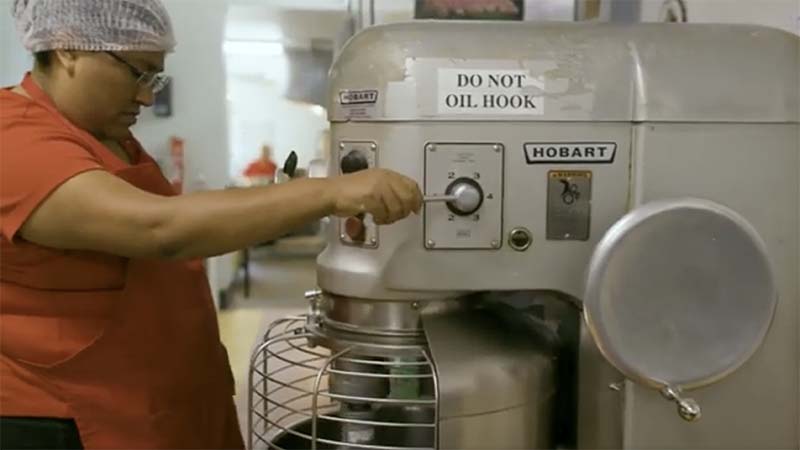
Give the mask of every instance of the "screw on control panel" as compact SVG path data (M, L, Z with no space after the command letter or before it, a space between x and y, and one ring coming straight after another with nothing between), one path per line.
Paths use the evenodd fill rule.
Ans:
M500 243L498 241L494 240L491 243L492 248L498 248L500 247Z
M370 241L369 241L371 245L376 245L377 243L377 239L375 238L371 238Z
M420 303L418 302L413 302L411 306L412 306L412 309L417 310L420 308Z
M431 152L436 150L436 146L433 144L429 144L426 146L426 150Z
M339 146L340 149L344 149L345 148L345 144L344 143L340 143Z
M373 142L370 146L371 150L375 150L377 149L377 145L374 143Z
M500 152L503 148L503 146L498 144L494 144L496 145L493 145L493 149L497 152Z
M435 241L431 240L429 240L426 242L426 246L429 248L434 248L436 245Z
M345 240L347 239L347 236L344 234L340 234L340 239L344 241Z

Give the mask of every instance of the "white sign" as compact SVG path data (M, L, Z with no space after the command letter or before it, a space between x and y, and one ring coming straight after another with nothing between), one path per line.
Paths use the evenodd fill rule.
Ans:
M562 142L560 143L525 143L524 148L525 159L528 164L578 163L591 164L613 163L614 161L617 149L617 144L610 142L597 142L593 143L581 142Z
M445 68L438 70L438 114L514 115L544 115L544 99L540 94L545 88L543 79L534 77L526 70L457 69Z

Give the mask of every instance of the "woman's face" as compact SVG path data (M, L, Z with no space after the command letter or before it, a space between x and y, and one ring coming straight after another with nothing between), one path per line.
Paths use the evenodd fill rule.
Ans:
M66 77L58 77L61 105L71 120L98 138L118 140L126 138L130 135L129 128L135 124L142 107L152 106L155 97L152 88L137 81L143 73L149 74L160 73L164 68L165 52L118 52L72 52L72 59L59 57L60 69L66 69Z

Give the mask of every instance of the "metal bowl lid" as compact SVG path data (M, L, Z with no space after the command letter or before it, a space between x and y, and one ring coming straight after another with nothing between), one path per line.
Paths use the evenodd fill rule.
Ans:
M612 226L595 249L588 269L584 299L584 317L591 333L605 358L628 378L641 384L675 394L681 390L705 386L725 377L746 362L760 346L770 327L777 303L777 293L764 243L753 227L736 212L710 201L694 199L680 199L649 203L633 210Z

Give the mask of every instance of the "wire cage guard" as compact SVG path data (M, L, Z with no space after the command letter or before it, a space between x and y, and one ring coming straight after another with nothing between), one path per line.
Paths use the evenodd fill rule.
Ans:
M386 345L364 342L329 345L333 350L314 343L318 335L311 331L307 314L278 320L271 324L262 342L252 353L249 371L248 398L248 448L285 450L298 449L364 449L383 450L436 449L438 434L438 380L427 348L423 345Z

